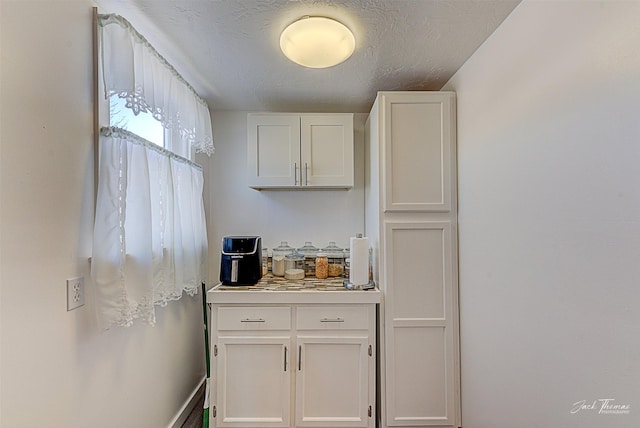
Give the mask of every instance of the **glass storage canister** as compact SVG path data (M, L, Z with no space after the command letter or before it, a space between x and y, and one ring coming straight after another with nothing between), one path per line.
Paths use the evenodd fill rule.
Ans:
M297 249L297 251L303 254L305 258L304 263L305 276L314 276L316 272L315 267L315 261L317 253L321 250L313 245L310 241L306 241L304 246Z
M321 279L326 279L328 276L328 267L329 265L327 255L324 253L318 253L315 260L315 274L316 278Z
M284 275L285 279L292 280L300 280L304 279L305 275L304 270L304 256L300 253L296 251L290 254L285 257L285 271Z
M326 254L328 259L328 277L337 277L342 275L344 271L344 250L336 245L334 241L330 241L328 247L322 248L321 252Z
M272 250L272 272L274 276L284 276L285 272L285 259L287 255L293 253L294 249L288 245L287 241L282 241L280 245Z
M285 257L285 271L292 269L304 269L304 261L305 257L302 253L295 251Z

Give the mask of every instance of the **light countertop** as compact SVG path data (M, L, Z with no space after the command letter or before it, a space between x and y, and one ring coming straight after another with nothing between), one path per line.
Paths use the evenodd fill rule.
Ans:
M380 303L381 294L377 288L368 290L350 290L344 287L343 282L344 278L338 277L334 278L320 279L311 276L301 280L288 280L282 277L276 277L271 274L266 274L257 284L250 286L228 286L219 284L207 292L207 303L242 304L263 304L267 303L276 304L297 304L312 303L316 304L365 303Z

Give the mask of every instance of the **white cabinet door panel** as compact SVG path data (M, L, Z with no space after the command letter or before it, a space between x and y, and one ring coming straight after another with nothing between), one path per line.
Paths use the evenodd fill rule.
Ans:
M296 427L324 427L328 426L345 427L369 427L368 409L369 405L369 389L368 341L367 337L316 337L298 336L298 365L296 375Z
M300 157L300 121L299 116L278 115L248 115L247 120L248 144L248 173L249 187L274 187L299 185L301 172Z
M447 356L455 355L455 314L453 290L454 275L453 266L452 227L450 221L424 221L420 222L385 222L385 283L394 285L386 289L385 332L386 341L385 354L386 366L387 426L413 426L450 425L455 422L455 360Z
M353 146L353 117L349 115L306 115L301 117L301 148L303 173L302 182L304 186L353 186L354 151Z
M410 101L404 95L385 93L382 105L384 121L385 157L384 163L386 184L384 195L384 211L429 212L447 212L451 210L452 188L453 183L451 176L454 161L450 142L454 127L451 112L453 101L449 94L428 94L422 98L416 97Z
M445 318L445 298L446 280L450 280L447 270L451 270L450 259L447 254L450 250L447 240L450 229L450 223L441 223L401 224L397 223L387 224L391 237L388 255L393 261L386 270L394 285L393 289L388 291L393 301L390 314L394 319Z
M216 419L218 427L256 428L261 427L289 427L290 413L290 376L290 337L219 337L218 342L217 372L217 398L218 402Z
M453 422L452 418L454 409L448 393L450 389L449 380L445 374L450 371L446 363L447 340L444 327L396 327L390 341L391 348L394 352L390 359L392 364L388 366L387 385L394 393L388 395L388 407L394 410L390 415L389 425L445 425ZM413 352L406 352L409 348Z

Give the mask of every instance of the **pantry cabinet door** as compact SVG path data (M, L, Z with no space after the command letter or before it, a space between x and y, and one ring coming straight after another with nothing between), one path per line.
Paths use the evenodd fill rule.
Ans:
M217 427L255 428L262 427L289 427L291 405L290 400L291 376L290 337L218 337L217 376L217 391L216 416L212 419Z
M454 97L453 93L406 92L390 93L386 92L382 95L381 114L383 121L381 130L384 152L385 187L383 193L383 207L385 212L450 212L455 201L454 195L455 189L455 132Z
M284 115L251 114L247 115L248 150L248 178L249 186L254 188L287 187L299 186L301 175L300 152L300 119L298 115Z
M422 222L386 222L384 232L386 258L384 271L386 288L385 301L385 364L386 426L453 426L456 421L457 410L456 405L459 400L459 372L457 320L457 276L455 270L455 248L454 229L450 221L426 221Z
M368 427L373 421L373 415L369 416L369 390L368 341L367 337L317 337L298 336L297 341L298 349L296 375L296 427Z
M301 115L301 124L302 184L308 187L353 187L354 173L353 114L320 114L318 115Z

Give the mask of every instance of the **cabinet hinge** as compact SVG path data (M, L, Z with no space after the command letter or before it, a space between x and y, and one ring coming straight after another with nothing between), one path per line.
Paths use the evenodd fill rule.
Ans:
M218 416L217 415L217 410L215 405L214 404L212 411L213 418L214 417Z
M372 417L372 407L373 406L369 405L368 410L368 417Z
M372 356L372 347L373 346L369 345L368 350L368 355L371 356Z
M214 353L213 351L214 356L217 356L218 352L217 344L216 346L215 343L213 349Z

